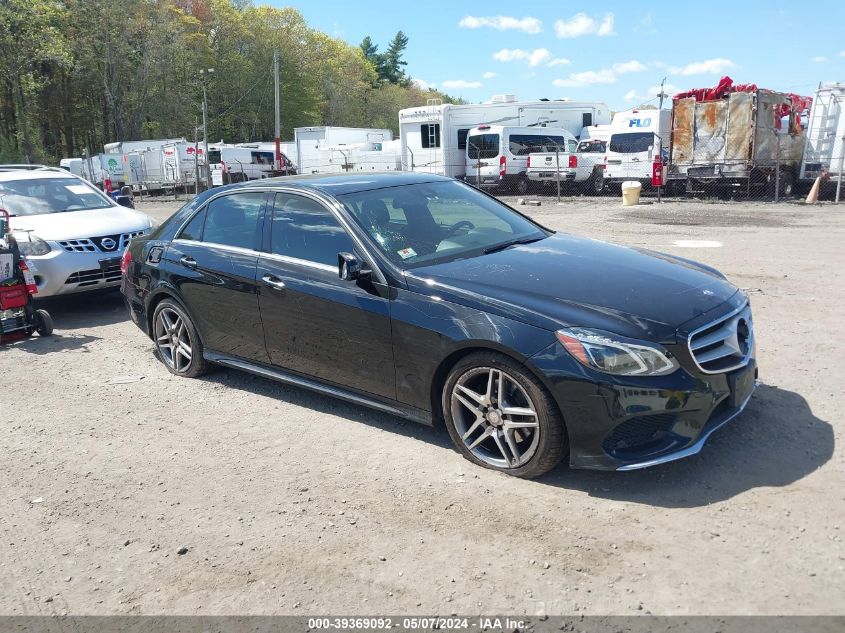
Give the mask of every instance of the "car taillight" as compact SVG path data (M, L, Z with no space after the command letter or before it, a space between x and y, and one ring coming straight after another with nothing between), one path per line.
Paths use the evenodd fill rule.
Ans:
M569 167L572 168L576 168L578 163L576 155L570 155L569 158Z
M122 275L126 275L129 269L132 259L131 254L129 248L126 248L122 256L120 266Z
M606 154L603 158L603 162L602 167L603 171L606 171L607 167L607 158Z
M527 161L527 167L530 168L531 166L531 159L529 154Z
M500 178L504 178L506 174L506 158L503 154L500 158Z

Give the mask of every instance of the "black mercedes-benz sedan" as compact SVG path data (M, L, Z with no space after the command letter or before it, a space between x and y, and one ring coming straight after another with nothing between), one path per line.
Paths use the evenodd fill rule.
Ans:
M162 363L175 375L196 378L215 364L240 369L426 423L444 423L458 450L471 462L522 477L535 477L555 467L564 457L572 467L627 471L698 453L711 433L742 412L756 384L755 344L748 298L713 268L671 255L625 247L551 231L481 191L452 179L417 173L287 177L217 188L200 195L150 234L134 239L124 255L122 290L134 322L152 339Z

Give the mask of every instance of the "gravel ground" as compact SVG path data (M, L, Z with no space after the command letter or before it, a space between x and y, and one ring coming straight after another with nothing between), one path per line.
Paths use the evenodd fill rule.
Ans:
M0 519L0 614L182 614L469 613L844 614L844 551L843 368L845 206L824 205L678 202L622 208L616 199L585 199L518 207L552 228L700 259L719 268L753 297L762 383L743 416L713 436L700 456L631 474L558 470L537 481L523 481L472 466L450 447L447 433L234 371L219 371L199 380L175 379L152 356L152 345L130 321L117 293L48 302L58 329L51 339L34 339L0 348L0 487L4 501ZM179 205L161 201L140 206L161 220Z

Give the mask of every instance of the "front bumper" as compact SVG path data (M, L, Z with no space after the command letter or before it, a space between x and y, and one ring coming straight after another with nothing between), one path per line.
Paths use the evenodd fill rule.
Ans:
M666 346L679 360L681 368L669 375L657 377L616 377L587 369L574 360L558 343L529 359L529 366L545 378L564 418L569 438L571 468L603 470L634 470L684 458L700 452L709 437L717 430L738 416L746 406L756 385L757 367L753 354L745 366L725 374L706 374L699 371L683 345Z
M28 256L26 259L33 271L38 289L37 298L69 294L115 287L119 287L121 278L120 263L121 252L68 252L56 243L50 242L51 252L42 256Z

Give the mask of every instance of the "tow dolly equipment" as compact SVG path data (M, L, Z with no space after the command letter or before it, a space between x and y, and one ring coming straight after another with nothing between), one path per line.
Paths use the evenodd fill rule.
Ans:
M0 343L26 338L37 332L42 336L49 336L53 330L53 322L48 312L42 309L34 309L32 296L37 293L37 285L33 274L20 252L16 241L10 230L10 219L7 211L0 209Z

